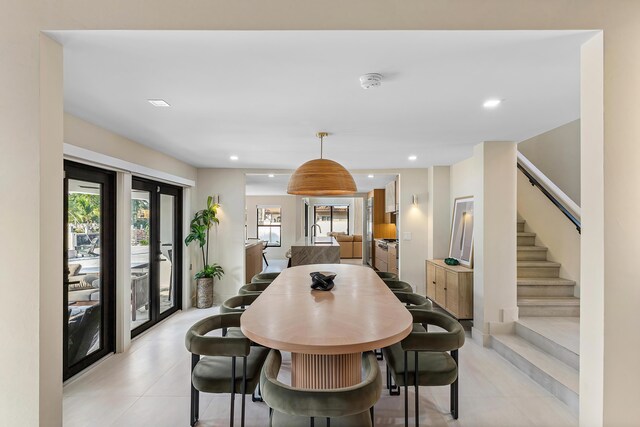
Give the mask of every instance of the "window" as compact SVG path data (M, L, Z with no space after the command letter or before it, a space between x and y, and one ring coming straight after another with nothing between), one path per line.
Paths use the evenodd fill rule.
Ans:
M268 242L268 246L275 247L281 247L281 206L257 206L257 235L258 239Z
M349 205L326 206L318 205L314 207L315 224L319 225L322 232L316 229L315 236L327 236L327 233L332 232L341 232L349 235Z

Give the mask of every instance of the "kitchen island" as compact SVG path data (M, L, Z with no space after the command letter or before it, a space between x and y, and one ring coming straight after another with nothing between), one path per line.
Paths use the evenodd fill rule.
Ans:
M291 266L295 266L313 264L340 264L340 247L338 242L332 237L306 237L297 241L291 248Z
M256 239L255 239L245 241L245 283L250 282L253 276L260 273L263 269L263 241Z

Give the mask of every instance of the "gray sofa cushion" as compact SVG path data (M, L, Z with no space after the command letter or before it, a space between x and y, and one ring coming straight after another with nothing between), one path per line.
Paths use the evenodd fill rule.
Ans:
M68 302L91 301L100 301L100 290L92 287L88 289L75 290L68 293Z

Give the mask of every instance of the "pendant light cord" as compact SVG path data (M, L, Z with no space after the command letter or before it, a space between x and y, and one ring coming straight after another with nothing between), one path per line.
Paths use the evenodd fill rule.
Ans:
M322 135L320 136L321 142L321 154L320 159L323 159L323 140L324 136Z

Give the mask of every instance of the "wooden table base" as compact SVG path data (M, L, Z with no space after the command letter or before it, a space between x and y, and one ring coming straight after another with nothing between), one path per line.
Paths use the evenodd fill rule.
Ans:
M292 386L297 388L318 389L331 389L351 386L360 383L362 378L361 367L362 353L358 353L335 355L322 355L314 354L292 353Z

